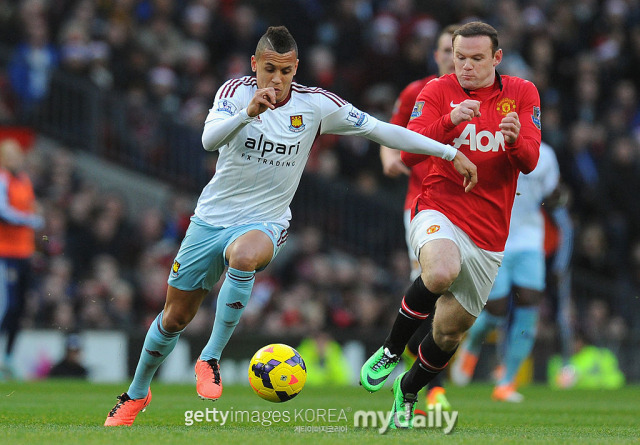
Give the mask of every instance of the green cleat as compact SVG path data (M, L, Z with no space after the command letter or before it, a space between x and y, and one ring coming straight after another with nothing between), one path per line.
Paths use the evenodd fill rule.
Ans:
M402 379L407 372L404 372L395 379L393 386L394 403L392 409L389 424L389 429L404 429L413 427L413 421L417 399L417 394L402 393L401 384Z
M398 355L391 354L388 348L382 347L371 356L365 363L361 369L360 376L360 383L367 391L372 392L377 391L383 387L386 380L399 362L400 358Z

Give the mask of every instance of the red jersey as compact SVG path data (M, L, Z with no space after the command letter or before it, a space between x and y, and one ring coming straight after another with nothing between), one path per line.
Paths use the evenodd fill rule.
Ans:
M390 123L405 127L407 126L418 95L429 81L437 77L436 75L432 75L425 78L412 82L403 89L395 103L393 112ZM415 165L411 169L405 201L404 209L411 209L416 196L421 192L422 179L427 172L427 164L423 162Z
M465 90L460 85L455 74L445 75L428 83L418 97L407 128L459 149L477 166L478 183L469 194L464 192L463 179L451 162L439 158L402 152L402 160L410 167L426 159L428 171L422 182L422 191L415 201L415 210L433 209L441 212L466 233L482 249L498 252L503 251L509 230L510 216L516 189L519 172L528 173L534 169L537 163L541 138L540 101L537 89L531 82L516 77L500 76L496 71L496 81L492 86L472 91ZM453 108L466 99L480 100L480 116L455 126L451 121L450 113ZM512 111L518 112L521 128L515 144L507 144L499 128L499 124L505 115Z
M0 220L0 257L11 258L28 258L35 252L35 234L34 229L26 225L11 224ZM6 199L9 206L21 212L28 213L33 213L35 205L35 196L33 190L32 184L26 173L21 173L15 176L6 170L0 168L0 179L5 185L7 194Z

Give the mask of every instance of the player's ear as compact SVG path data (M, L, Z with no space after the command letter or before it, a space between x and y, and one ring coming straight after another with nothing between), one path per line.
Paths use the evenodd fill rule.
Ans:
M498 65L502 60L503 56L503 52L502 49L498 49L494 55L493 61L493 65L494 67Z
M252 72L257 72L257 61L255 55L252 55L251 58L251 68Z
M299 61L299 59L296 59L296 61L293 71L293 72L294 77L297 72Z

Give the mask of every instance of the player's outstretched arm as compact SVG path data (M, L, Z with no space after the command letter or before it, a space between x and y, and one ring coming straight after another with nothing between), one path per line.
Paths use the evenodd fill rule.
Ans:
M403 127L381 121L377 121L376 126L366 136L368 139L391 148L417 154L436 156L450 161L453 160L457 152L455 148L414 132Z
M473 189L478 181L477 173L477 169L475 165L461 152L457 151L456 155L453 160L453 164L455 169L464 177L463 184L464 188L467 193Z

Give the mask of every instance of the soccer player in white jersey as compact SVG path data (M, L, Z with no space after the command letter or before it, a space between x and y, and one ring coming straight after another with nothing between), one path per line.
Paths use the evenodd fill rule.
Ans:
M452 161L467 192L477 184L476 166L458 150L398 126L379 121L334 94L318 88L308 88L292 81L298 66L296 42L285 27L270 27L261 38L251 59L251 67L255 75L227 81L220 87L205 123L202 139L205 150L220 152L215 175L202 192L190 224L170 272L165 306L148 331L132 383L108 415L104 426L130 425L151 400L150 382L157 369L174 347L180 334L194 317L203 299L228 265L226 276L219 293L213 331L195 366L197 394L204 399L217 400L223 391L218 361L250 297L256 272L265 268L285 244L291 214L289 206L296 190L316 134L361 135L377 143L409 152L431 155Z
M505 335L502 371L492 395L493 400L512 402L522 402L523 396L515 389L515 377L522 363L529 356L535 341L538 317L538 305L545 289L545 254L544 247L545 225L541 207L543 201L546 207L551 207L548 199L557 188L559 180L559 167L553 148L541 142L538 166L528 175L519 174L517 192L512 210L509 235L506 243L503 261L490 294L485 308L469 331L458 352L458 356L452 367L451 378L454 383L463 386L469 383L472 378L484 338L496 327L505 328L510 298L513 294L511 323ZM557 254L554 270L566 269L570 255ZM561 230L561 247L570 249L571 228Z

